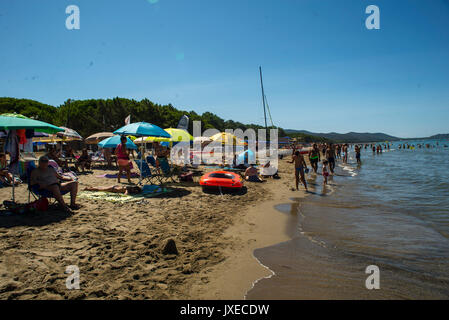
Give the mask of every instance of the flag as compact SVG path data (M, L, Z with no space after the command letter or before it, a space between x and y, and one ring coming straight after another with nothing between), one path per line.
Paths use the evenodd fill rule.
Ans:
M131 115L127 115L129 116L125 118L125 125L129 125L131 122L130 123L131 117L130 119Z

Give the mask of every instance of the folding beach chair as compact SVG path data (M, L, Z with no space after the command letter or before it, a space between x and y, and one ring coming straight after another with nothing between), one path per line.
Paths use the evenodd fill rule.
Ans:
M147 156L146 160L148 164L149 163L152 166L156 168L156 161L154 157L152 156Z
M141 172L143 180L151 184L160 184L161 182L160 175L154 174L152 172L147 162L143 160L135 159L134 161L136 164L138 169L143 171L141 171Z
M47 190L42 190L37 187L39 186L31 186L30 182L32 170L36 169L36 167L33 162L30 162L26 172L28 189L29 193L28 194L28 201L30 204L31 200L31 195L33 195L34 199L37 200L41 198L54 199L53 204L56 200L54 197L53 193ZM68 191L61 191L61 195L65 195L66 194L70 192Z
M167 159L165 158L161 158L163 159L159 159L159 163L161 171L162 171L161 176L161 181L166 181L178 182L180 181L179 176L181 174L181 170L179 168L170 166Z

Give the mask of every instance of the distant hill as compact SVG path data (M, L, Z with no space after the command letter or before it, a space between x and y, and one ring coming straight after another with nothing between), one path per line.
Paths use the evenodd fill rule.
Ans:
M430 136L428 139L449 139L449 134L435 134L437 135Z
M399 140L399 138L387 134L381 133L361 133L351 132L343 134L333 132L329 133L315 133L304 130L285 129L286 134L303 134L307 135L320 137L325 138L331 140L335 142L373 142L390 141L394 141Z

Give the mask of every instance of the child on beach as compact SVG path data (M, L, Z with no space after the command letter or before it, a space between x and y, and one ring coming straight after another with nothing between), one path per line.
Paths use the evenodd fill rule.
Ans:
M323 181L323 185L327 185L328 181L328 179L329 173L327 168L328 164L328 162L327 160L323 160L322 170L322 174L324 179Z

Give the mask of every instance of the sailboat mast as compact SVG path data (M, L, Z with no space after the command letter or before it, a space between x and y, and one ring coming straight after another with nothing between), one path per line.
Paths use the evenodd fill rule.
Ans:
M262 74L262 70L260 65L259 70L260 74L260 78L262 94L263 106L264 112L265 126L266 131L267 129L267 121L266 114L265 97L263 83Z

